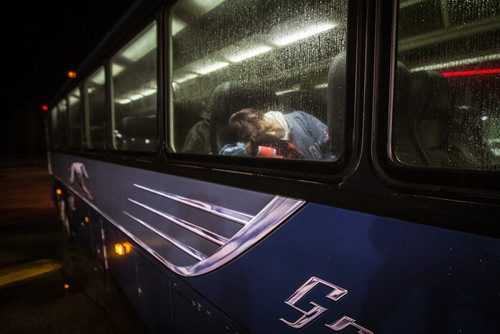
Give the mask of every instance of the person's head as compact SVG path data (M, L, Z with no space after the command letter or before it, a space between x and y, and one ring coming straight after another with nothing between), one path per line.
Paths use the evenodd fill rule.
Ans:
M285 130L282 123L280 123L272 112L264 114L262 111L252 108L245 108L231 115L228 124L229 130L235 138L244 142L254 140L258 137L263 137L263 134L277 138L281 138L285 135Z
M286 135L288 130L288 126L284 117L282 113L278 111L271 111L264 114L262 119L260 122L260 129L263 133L282 139L284 139Z
M255 139L261 131L261 124L263 120L264 116L262 112L256 109L252 108L246 108L234 113L230 116L228 124L228 128L229 132L233 135L233 137L244 142L247 142Z

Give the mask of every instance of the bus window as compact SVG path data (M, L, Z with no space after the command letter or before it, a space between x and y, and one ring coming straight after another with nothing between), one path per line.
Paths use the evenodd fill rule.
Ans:
M81 147L82 137L82 124L81 101L80 92L78 88L72 91L68 97L68 108L70 136L70 140L69 144L70 148L77 149Z
M156 51L157 47L156 24L154 23L147 28L113 57L111 61L111 66L113 85L112 133L113 143L113 148L118 150L152 152L157 150L157 68Z
M63 148L67 147L68 139L68 130L67 107L67 103L66 99L62 99L57 105L58 113L58 127L59 137L58 135L59 143L59 148Z
M172 51L172 104L170 110L169 139L170 147L176 152L180 153L292 158L314 160L334 160L328 131L327 96L329 69L334 57L342 52L346 46L347 1L306 2L302 1L253 1L249 4L241 1L212 1L202 4L192 0L177 1L172 10L170 32Z
M86 96L85 125L85 140L84 147L91 149L105 149L105 70L101 67L84 82L84 93Z
M392 143L393 159L400 164L419 167L432 167L491 170L500 168L500 51L500 13L497 1L472 0L468 1L401 1L399 7L397 69L395 104L393 112Z

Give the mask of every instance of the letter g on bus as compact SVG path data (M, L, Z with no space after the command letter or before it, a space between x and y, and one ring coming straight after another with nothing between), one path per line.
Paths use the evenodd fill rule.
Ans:
M349 292L345 289L329 282L313 276L295 291L289 298L285 300L285 303L301 313L303 314L300 318L292 322L282 318L278 319L287 325L295 329L300 329L311 323L328 310L328 309L312 301L308 303L313 307L308 310L304 310L296 306L296 305L302 298L319 284L321 284L331 288L331 292L326 295L326 297L334 301L338 301L346 295ZM373 332L357 324L354 319L344 316L330 324L326 324L324 325L334 331L339 331L351 326L355 327L357 329L359 334L373 334Z

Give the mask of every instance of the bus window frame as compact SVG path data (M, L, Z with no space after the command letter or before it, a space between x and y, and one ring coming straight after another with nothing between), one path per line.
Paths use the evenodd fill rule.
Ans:
M85 133L86 129L86 125L84 121L84 104L81 86L79 83L77 86L70 90L66 96L67 108L67 119L68 126L67 128L69 132L68 145L68 150L72 151L79 152L83 150L83 137ZM71 117L70 113L71 107L70 101L72 93L77 91L80 96L78 104L80 128L79 135L80 138L75 139L71 130L70 131L71 125ZM76 140L76 145L74 144Z
M109 84L107 73L107 59L94 68L84 77L79 84L82 96L83 106L83 113L85 129L84 130L84 139L82 145L82 151L87 152L96 152L100 153L107 150L108 142L107 136L108 130L109 100L108 96ZM90 129L90 110L89 95L87 91L87 83L91 77L95 75L101 68L104 73L104 120L103 124L104 128L104 133L103 137L102 148L89 147L91 138Z
M50 150L55 150L59 149L60 145L60 138L59 125L60 121L58 104L49 109L49 113L47 114L48 124L47 128L49 133L48 136L48 146ZM54 123L54 117L56 122ZM54 115L54 111L55 113L55 118Z
M59 117L61 121L58 125L58 130L59 144L57 148L59 150L66 150L64 151L70 150L68 143L69 143L69 123L68 106L67 95L65 95L61 98L60 98L56 104L57 106ZM64 103L64 112L60 107L61 103ZM61 131L61 123L64 127L64 131Z
M125 39L115 47L106 59L101 65L104 66L106 82L106 103L105 132L105 151L111 156L117 158L147 161L152 161L159 155L162 150L163 135L162 128L162 118L161 116L163 112L162 105L163 94L160 90L161 82L161 73L163 69L160 57L163 57L162 47L163 43L159 40L163 37L160 32L162 25L162 21L157 15L153 15L136 26L133 31L127 33L129 38ZM114 147L113 138L114 106L114 86L112 68L112 59L126 46L148 27L149 26L155 24L156 30L156 70L155 79L157 83L156 112L156 142L155 150L148 151L119 149ZM103 152L103 150L94 150L97 152ZM98 66L93 70L97 70ZM91 149L88 151L95 151Z
M165 9L163 31L167 34L165 38L168 57L166 61L168 92L169 99L165 111L165 119L163 123L166 130L164 147L165 157L171 165L184 166L190 166L196 168L203 167L226 172L233 172L249 174L262 174L266 176L325 183L340 183L346 175L351 174L360 155L361 140L362 92L363 83L362 72L356 69L361 68L365 54L364 44L366 32L364 28L366 17L364 10L366 5L365 1L347 1L347 23L346 50L347 54L346 75L346 80L349 84L346 90L344 136L344 146L343 153L339 159L331 162L314 160L272 159L249 157L227 156L215 154L194 154L175 152L171 146L173 139L170 132L173 125L171 119L173 112L173 82L172 77L173 67L173 45L171 29L171 24L173 13L173 5Z
M377 29L375 41L376 46L374 58L380 60L379 64L374 64L374 76L373 89L374 99L373 128L371 145L372 157L376 171L385 182L404 191L415 191L428 194L445 194L460 197L473 198L477 197L487 201L493 201L498 200L498 193L500 181L500 172L492 170L457 169L434 167L416 167L399 163L393 156L391 144L392 117L395 92L395 81L397 57L398 0L390 2L377 2L376 18L377 24Z

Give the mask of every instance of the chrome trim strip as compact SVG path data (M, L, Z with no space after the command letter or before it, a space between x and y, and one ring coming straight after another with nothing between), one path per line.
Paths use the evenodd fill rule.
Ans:
M134 183L133 186L135 187L166 198L179 202L204 211L217 216L230 220L243 225L246 225L254 216L220 206L213 204L193 199L188 198L174 194L153 189Z
M138 223L149 229L172 244L192 257L200 261L208 257L201 252L194 248L181 242L170 236L165 234L162 232L151 226L142 220L132 215L125 211L123 213Z
M305 201L277 196L256 215L248 225L243 228L222 247L217 252L203 260L193 265L184 267L177 266L167 260L157 252L105 213L93 203L79 194L76 190L56 175L52 175L57 179L82 200L134 242L157 260L175 273L183 276L190 277L204 274L216 269L232 260L244 252L287 219L295 212L306 203Z
M221 246L227 243L228 239L216 233L206 229L182 219L176 217L162 211L153 208L147 205L132 199L128 198L129 201L172 222L173 223L186 229L212 242Z
M292 214L305 204L305 201L276 196L243 228L238 232L223 246L215 253L206 259L188 267L182 267L177 269L186 276L197 276L211 271L227 263L235 258L255 244L273 230Z

